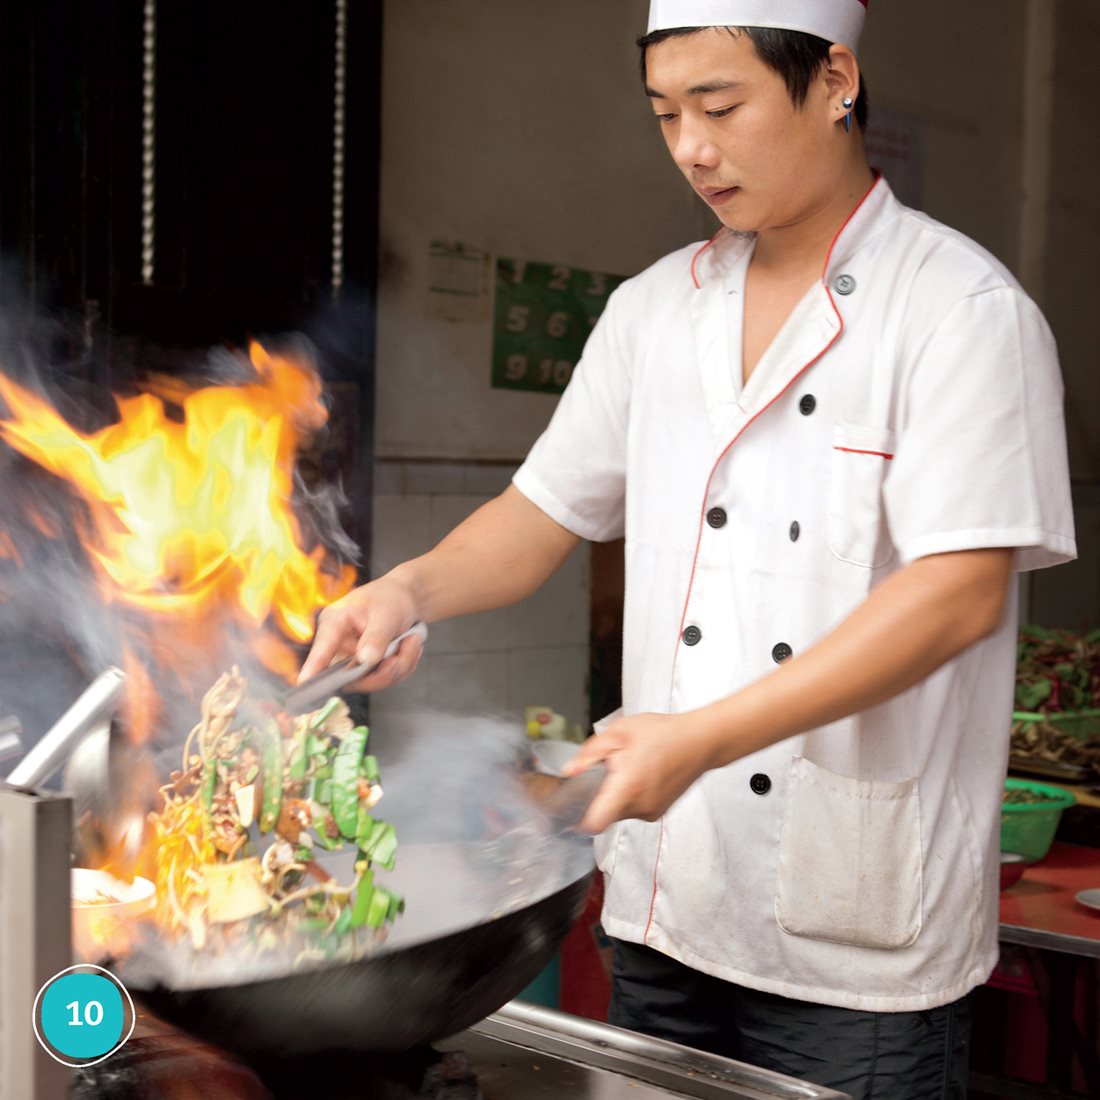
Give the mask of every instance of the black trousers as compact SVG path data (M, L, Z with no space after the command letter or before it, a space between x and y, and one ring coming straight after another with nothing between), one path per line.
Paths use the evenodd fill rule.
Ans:
M855 1100L964 1100L967 1094L970 1018L966 1001L920 1012L880 1013L825 1006L750 990L696 971L648 947L614 939L610 1024L732 1058L848 1094Z

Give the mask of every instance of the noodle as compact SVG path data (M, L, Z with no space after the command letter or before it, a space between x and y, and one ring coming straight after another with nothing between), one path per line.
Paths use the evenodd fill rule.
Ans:
M247 683L236 667L220 677L202 700L200 719L185 739L180 768L160 790L162 808L149 816L155 831L156 922L176 939L188 935L198 950L214 939L221 944L250 929L253 942L268 942L268 931L304 933L315 941L304 953L332 950L335 941L360 928L380 930L403 910L403 900L374 881L374 867L393 868L396 846L394 829L370 814L382 795L375 759L365 754L368 729L354 725L344 701L334 698L310 715L292 716L247 698ZM314 859L315 849L335 850L347 844L358 846L354 881L343 886L335 881Z

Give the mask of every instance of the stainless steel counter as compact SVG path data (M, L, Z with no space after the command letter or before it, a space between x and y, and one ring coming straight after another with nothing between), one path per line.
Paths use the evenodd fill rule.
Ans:
M486 1100L653 1100L667 1096L716 1100L846 1100L844 1094L671 1043L517 1001L438 1047L449 1050L462 1050L475 1068Z

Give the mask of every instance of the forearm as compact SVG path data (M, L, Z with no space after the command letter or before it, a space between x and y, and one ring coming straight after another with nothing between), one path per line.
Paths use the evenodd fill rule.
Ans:
M873 707L910 688L996 628L1002 618L1006 591L1013 575L1011 550L982 550L923 558L885 580L853 613L819 643L744 690L686 716L700 741L708 767L717 767L786 738Z
M512 486L477 510L428 553L396 567L387 577L405 587L420 618L430 622L513 604L531 594L553 574L581 539L556 523Z

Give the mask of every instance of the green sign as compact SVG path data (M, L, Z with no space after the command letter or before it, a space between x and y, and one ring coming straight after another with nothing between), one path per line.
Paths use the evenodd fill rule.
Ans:
M496 264L495 299L492 366L492 387L560 394L567 384L589 334L612 292L626 277L591 272L562 265L498 258Z

